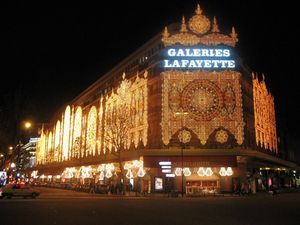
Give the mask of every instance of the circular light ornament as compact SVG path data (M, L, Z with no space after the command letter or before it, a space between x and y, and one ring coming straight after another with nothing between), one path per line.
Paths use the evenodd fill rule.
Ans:
M233 175L233 171L231 167L228 167L226 171L226 175L228 176L232 176Z
M219 172L220 175L222 176L226 176L226 171L225 167L221 167L220 171Z
M182 168L176 168L174 173L175 173L176 176L181 176L182 174Z
M189 168L183 168L183 172L184 176L190 176L191 174L191 172Z
M126 172L126 176L129 180L130 179L134 178L133 174L131 170L132 169L128 169L127 174Z
M209 166L207 169L206 167L205 175L208 176L212 176L213 174L213 172L211 168Z
M137 176L140 177L144 177L145 173L146 174L143 168L144 167L139 167L139 169L137 173Z
M202 177L205 176L205 171L203 167L200 167L197 172L198 176Z
M101 171L100 173L99 180L102 181L104 180L104 171Z

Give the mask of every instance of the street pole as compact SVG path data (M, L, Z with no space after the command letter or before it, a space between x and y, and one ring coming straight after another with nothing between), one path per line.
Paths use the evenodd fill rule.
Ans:
M182 194L182 197L184 197L184 180L183 165L183 152L184 146L182 146L181 149L181 169L182 177L181 175L182 179L182 192L181 190Z
M182 197L184 197L184 176L183 167L184 169L183 164L183 157L185 146L185 142L184 137L181 137L181 140L179 140L181 144L181 182L182 180L181 185L182 185L181 192ZM184 121L185 117L188 113L189 112L184 112L182 109L180 112L176 112L175 115L180 115L181 117L181 128L183 132L184 129Z

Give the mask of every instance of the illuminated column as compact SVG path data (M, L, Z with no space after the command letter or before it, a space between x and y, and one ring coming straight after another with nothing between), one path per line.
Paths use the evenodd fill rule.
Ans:
M262 81L259 81L258 76L259 75L252 73L253 89L254 113L255 123L256 141L257 145L260 143L262 147L266 148L277 153L278 151L277 144L276 123L275 114L274 97L268 91L266 86L265 81L264 75L262 75Z

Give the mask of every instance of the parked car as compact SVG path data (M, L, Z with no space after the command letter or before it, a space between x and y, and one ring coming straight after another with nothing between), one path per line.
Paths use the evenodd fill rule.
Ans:
M8 184L4 186L0 189L0 196L1 198L8 197L6 198L19 197L24 197L24 198L28 197L35 198L40 195L40 192L36 189L32 188L29 184L17 184L13 183L15 184Z

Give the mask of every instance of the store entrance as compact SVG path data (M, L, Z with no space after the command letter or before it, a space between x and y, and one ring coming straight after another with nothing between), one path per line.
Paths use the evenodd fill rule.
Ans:
M219 180L198 180L196 181L186 181L186 195L188 196L207 195L215 194L219 192L220 186Z
M170 193L170 192L174 191L175 187L175 179L172 177L166 177L165 180L165 191L166 193Z

